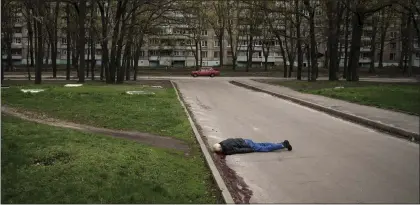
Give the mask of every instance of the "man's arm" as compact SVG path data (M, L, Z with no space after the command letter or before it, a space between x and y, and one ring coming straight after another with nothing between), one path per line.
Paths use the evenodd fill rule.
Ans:
M228 150L223 154L228 155L237 154L244 153L248 153L253 152L253 149L251 148L233 148L235 149Z

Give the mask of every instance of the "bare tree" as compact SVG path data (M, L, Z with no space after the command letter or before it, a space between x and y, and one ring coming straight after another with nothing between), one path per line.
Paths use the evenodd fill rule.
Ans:
M228 1L209 1L204 4L208 4L211 9L207 9L205 13L206 17L205 17L208 23L212 29L213 29L219 44L219 51L220 67L223 67L224 63L224 48L223 44L225 36L226 24L228 12Z
M71 49L71 36L70 19L70 3L67 3L66 6L66 45L66 60L67 58L66 67L66 80L70 80L70 69Z
M378 1L356 0L352 2L354 4L346 4L347 9L350 9L353 14L352 23L352 30L351 47L349 59L349 64L346 77L347 81L359 81L359 74L358 76L360 54L361 40L363 29L365 22L366 18L383 9L392 5L392 0L382 1ZM341 1L345 4L347 2Z
M240 29L239 27L240 23L239 21L242 10L242 7L238 4L240 4L240 0L236 0L234 1L230 1L228 2L226 26L228 37L228 43L232 57L232 69L236 71L237 60L238 54L238 50L240 43L239 41L240 33L239 34Z
M339 61L340 56L339 55L338 48L340 32L340 25L342 21L342 16L345 6L339 2L341 1L329 0L325 1L328 20L328 38L327 49L329 62L327 62L329 70L329 80L333 81L338 79L336 74L338 70L339 66Z

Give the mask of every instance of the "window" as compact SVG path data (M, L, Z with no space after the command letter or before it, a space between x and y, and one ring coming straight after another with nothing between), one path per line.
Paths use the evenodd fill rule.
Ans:
M390 32L390 37L392 38L396 38L397 34L397 32Z
M184 54L184 52L182 51L174 51L174 56L183 56Z
M227 51L227 56L231 57L232 56L232 52L231 51Z
M390 53L389 59L391 60L395 60L395 58L396 54L394 53Z
M64 56L68 55L67 54L67 49L62 49L61 54Z
M390 44L390 48L392 49L396 49L396 44L397 43L393 42L391 43Z
M370 57L370 53L362 53L362 58L364 58L365 59Z
M150 45L159 45L160 44L160 40L158 39L150 39L149 42Z
M207 36L207 30L202 30L201 33L202 36Z
M207 47L207 41L201 41L201 46L203 47Z
M67 38L63 37L61 39L61 44L66 45L67 43Z
M207 58L207 51L201 51L201 55L203 58Z
M18 17L18 18L15 19L17 24L18 24L22 23L22 19Z
M214 54L214 58L219 58L219 51L215 51Z
M278 40L275 41L275 46L279 46L280 44Z
M95 55L101 55L102 52L101 49L97 49L96 48ZM143 52L143 51L142 50L142 52Z
M416 58L419 59L420 59L420 53L416 53Z
M13 38L13 43L17 44L21 44L22 42L21 43L21 38Z
M22 49L12 49L11 51L12 55L21 55L22 53Z
M22 33L22 28L20 27L15 27L13 28L14 32L15 33Z
M261 46L262 44L262 42L260 41L254 41L254 46Z
M227 47L231 47L231 44L228 40L228 43Z
M149 56L158 56L159 55L159 51L157 50L149 50Z
M219 41L214 41L214 47L219 47Z
M370 41L363 41L362 43L363 47L370 47L371 43Z

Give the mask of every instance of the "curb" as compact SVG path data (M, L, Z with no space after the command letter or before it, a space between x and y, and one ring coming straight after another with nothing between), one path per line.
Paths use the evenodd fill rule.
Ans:
M303 100L297 98L282 94L275 93L243 83L235 81L228 81L232 84L241 87L249 89L254 91L261 92L272 95L276 97L288 100L293 102L316 110L321 111L326 113L343 119L349 121L359 124L385 132L389 133L397 137L405 139L414 142L419 142L420 135L416 133L399 128L388 125L378 122L362 117L347 113L339 111L320 105Z
M205 157L207 164L210 169L212 173L212 175L217 184L222 195L225 203L228 204L235 204L235 203L230 193L215 164L206 145L201 137L195 124L186 106L176 83L172 81L170 81L173 87L174 88L179 101L184 109L193 130L195 136Z

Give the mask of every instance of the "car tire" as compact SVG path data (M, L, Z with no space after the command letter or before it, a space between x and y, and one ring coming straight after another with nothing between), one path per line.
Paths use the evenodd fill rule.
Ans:
M194 77L195 77L199 76L196 74L191 75Z
M213 78L213 77L216 75L212 74L209 76Z

